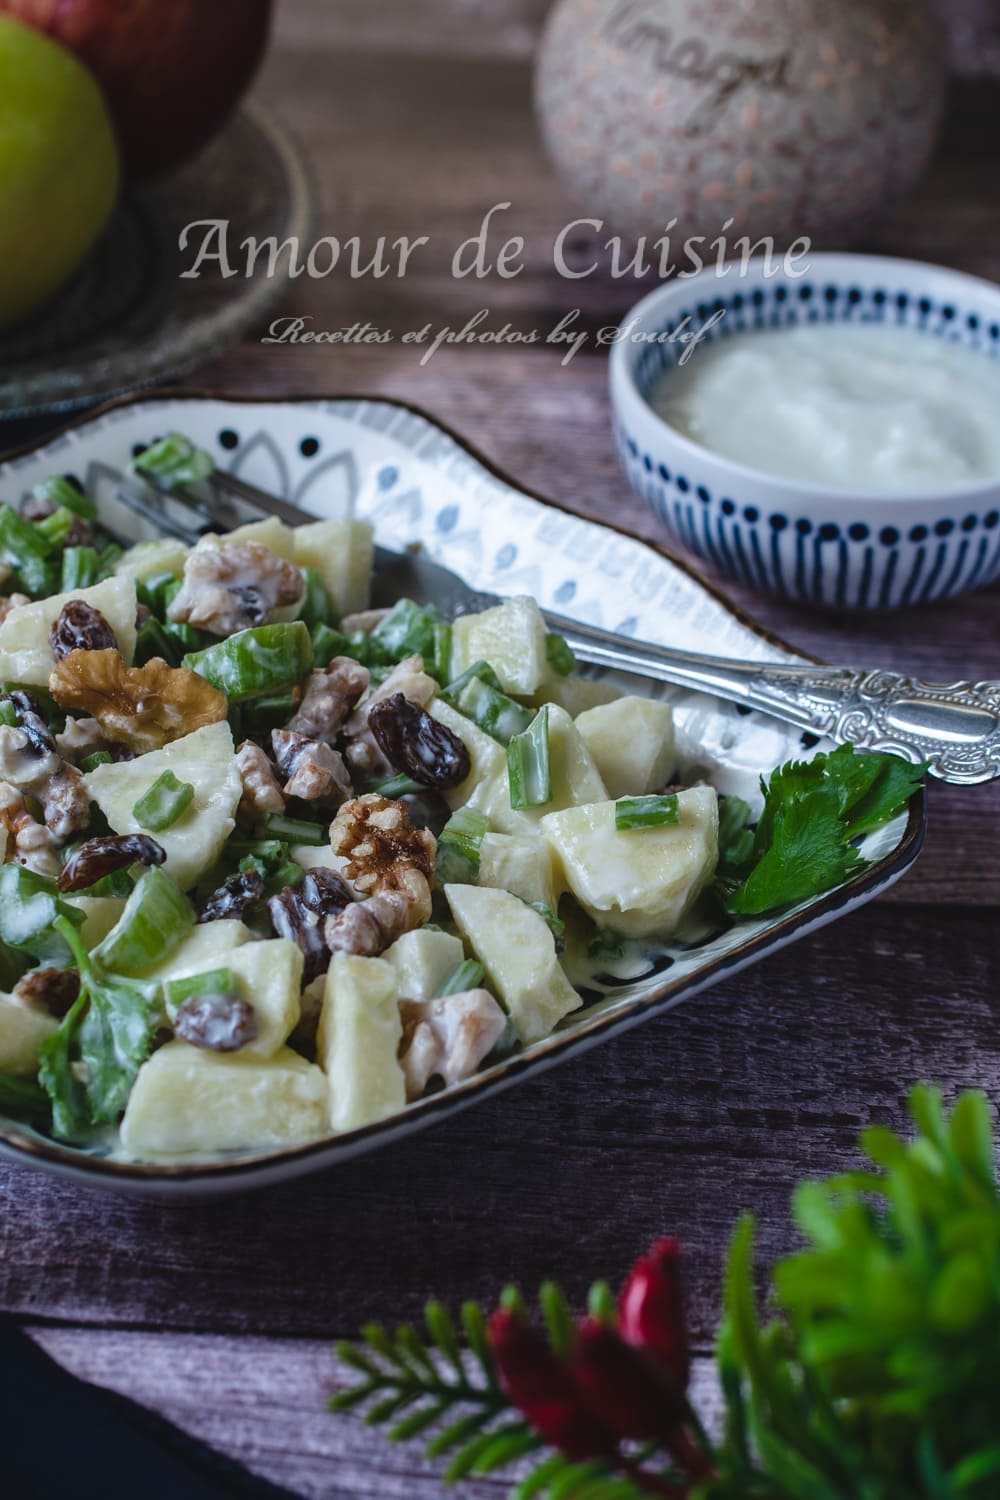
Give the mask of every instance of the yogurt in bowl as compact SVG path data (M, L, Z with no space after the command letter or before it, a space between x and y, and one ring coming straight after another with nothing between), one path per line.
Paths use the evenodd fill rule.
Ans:
M816 254L798 274L760 260L660 286L629 315L611 355L611 391L617 442L632 485L679 541L727 575L806 602L852 608L893 607L954 595L989 582L1000 574L1000 287L937 267L879 257Z

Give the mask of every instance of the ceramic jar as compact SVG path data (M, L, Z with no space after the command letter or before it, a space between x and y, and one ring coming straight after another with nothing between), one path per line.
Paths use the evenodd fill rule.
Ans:
M558 173L580 212L623 236L661 235L672 219L676 245L693 236L772 236L779 248L807 236L817 248L853 242L886 205L916 181L932 152L940 123L945 85L944 46L924 0L557 0L544 33L537 62L536 97L541 130Z

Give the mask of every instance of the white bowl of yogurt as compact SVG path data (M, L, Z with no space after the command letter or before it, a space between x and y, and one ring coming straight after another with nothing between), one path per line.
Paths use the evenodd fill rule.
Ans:
M611 354L610 379L616 441L631 484L675 538L724 574L803 602L843 608L893 608L956 595L1000 577L1000 286L943 268L884 257L816 253L798 266L760 260L728 264L657 288L625 318Z

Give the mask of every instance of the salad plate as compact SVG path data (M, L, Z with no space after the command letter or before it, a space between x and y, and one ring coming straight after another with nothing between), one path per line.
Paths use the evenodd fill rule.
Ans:
M399 553L415 547L460 576L473 591L533 598L545 609L631 637L749 660L791 662L805 659L761 630L679 561L622 531L583 519L529 494L499 473L436 420L401 403L380 399L235 400L180 391L125 399L75 422L44 446L11 456L0 465L0 499L17 506L36 484L60 473L76 475L119 533L123 520L107 512L135 454L165 434L180 431L224 469L322 519L352 515L372 523L378 545ZM656 962L602 973L586 988L583 1004L546 1036L492 1062L473 1075L368 1125L276 1148L156 1161L128 1159L113 1142L77 1147L0 1115L0 1153L96 1187L176 1200L247 1190L314 1172L399 1139L627 1030L869 901L900 877L919 852L926 812L922 791L901 814L863 839L864 863L838 887L772 916L756 916L666 945ZM783 763L826 747L788 725L708 696L624 678L622 691L668 700L673 712L681 779L689 784L705 777L723 795L742 798L760 811L759 781ZM155 524L128 515L130 541L155 539Z

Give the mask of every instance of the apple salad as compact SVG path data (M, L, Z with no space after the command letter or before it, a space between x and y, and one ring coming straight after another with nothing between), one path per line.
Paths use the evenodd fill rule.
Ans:
M839 751L775 772L755 830L746 804L702 784L679 786L670 706L577 677L571 652L526 596L448 622L435 608L402 598L389 609L369 609L374 550L371 526L353 517L290 527L273 518L186 545L170 539L117 547L79 486L61 478L40 486L22 509L0 506L0 1086L0 1112L74 1143L156 1162L267 1149L369 1126L547 1036L582 1006L587 976L662 950L708 901L725 920L779 908L843 881L860 862L859 839L904 806L923 773L890 757ZM199 454L175 436L151 448L136 464L186 482L201 475Z
M434 609L403 598L390 610L368 609L374 543L370 526L352 517L290 528L274 518L187 546L167 539L122 551L101 534L93 507L77 485L55 479L19 510L1 508L0 695L0 1108L79 1144L108 1139L131 1158L174 1160L197 1154L260 1150L368 1125L548 1034L583 1003L566 973L574 944L612 953L623 940L670 937L714 874L717 856L718 798L708 785L667 791L675 766L670 708L640 697L617 698L573 675L574 659L529 597L448 622Z

